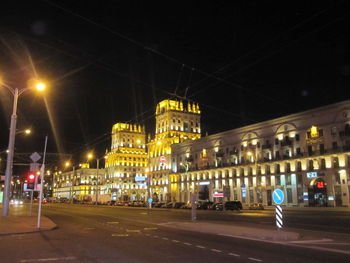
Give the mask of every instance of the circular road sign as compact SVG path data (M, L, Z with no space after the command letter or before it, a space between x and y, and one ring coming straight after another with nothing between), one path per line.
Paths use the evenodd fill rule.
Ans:
M284 201L284 192L280 189L275 189L272 195L273 200L275 204L279 205L283 203Z

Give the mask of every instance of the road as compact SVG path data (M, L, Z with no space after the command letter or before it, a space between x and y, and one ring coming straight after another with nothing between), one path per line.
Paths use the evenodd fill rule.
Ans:
M348 262L349 255L337 252L340 245L343 250L349 250L350 242L324 245L323 247L337 248L333 251L323 250L320 244L312 244L316 249L309 248L310 244L289 245L215 235L182 230L164 227L158 223L177 221L187 221L190 217L190 210L154 209L149 213L145 208L135 208L92 206L61 204L46 204L43 210L46 216L52 219L59 227L55 230L32 234L0 236L0 263L23 262L124 262L249 262ZM305 230L312 225L314 230L324 227L328 221L327 231L331 231L333 219L342 223L334 224L334 231L349 231L350 227L345 223L349 218L349 212L336 211L325 214L321 211L314 211L305 213L298 210L285 212L292 218L288 220L292 227L298 227ZM273 211L244 212L240 213L232 212L198 211L198 219L209 222L218 222L249 225L259 224L263 227L274 224ZM322 214L324 218L317 215Z

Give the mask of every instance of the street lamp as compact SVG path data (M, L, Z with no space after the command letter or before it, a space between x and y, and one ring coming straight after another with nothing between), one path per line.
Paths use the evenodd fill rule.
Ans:
M23 89L13 88L2 82L1 81L0 85L6 88L10 91L14 98L13 103L13 110L12 114L11 119L8 149L9 150L7 158L6 172L5 176L4 197L2 213L3 216L9 216L9 206L10 194L11 182L12 172L13 160L15 140L16 131L17 115L17 105L19 96L29 89L35 88L39 91L43 91L46 87L44 83L36 81L36 83L32 83L35 85L30 85L26 88Z
M96 163L97 168L96 175L96 181L95 179L96 187L95 192L96 200L95 205L99 204L98 203L98 185L99 169L99 160L103 158L106 158L104 157L100 158L96 158L96 161L97 165ZM92 154L91 152L87 154L87 157L88 161L93 159L94 157L93 152Z

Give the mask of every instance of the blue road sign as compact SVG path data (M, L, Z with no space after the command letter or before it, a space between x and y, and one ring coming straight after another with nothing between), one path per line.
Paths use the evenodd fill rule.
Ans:
M152 203L153 201L152 197L151 199L150 197L148 200L148 203Z
M283 203L284 199L284 192L280 189L275 189L272 195L273 200L275 204L279 205Z

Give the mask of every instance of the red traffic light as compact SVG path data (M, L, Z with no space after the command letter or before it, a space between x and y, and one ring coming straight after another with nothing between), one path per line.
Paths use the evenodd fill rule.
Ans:
M30 182L34 182L35 178L35 175L33 174L29 174L28 177L27 181L28 180Z

